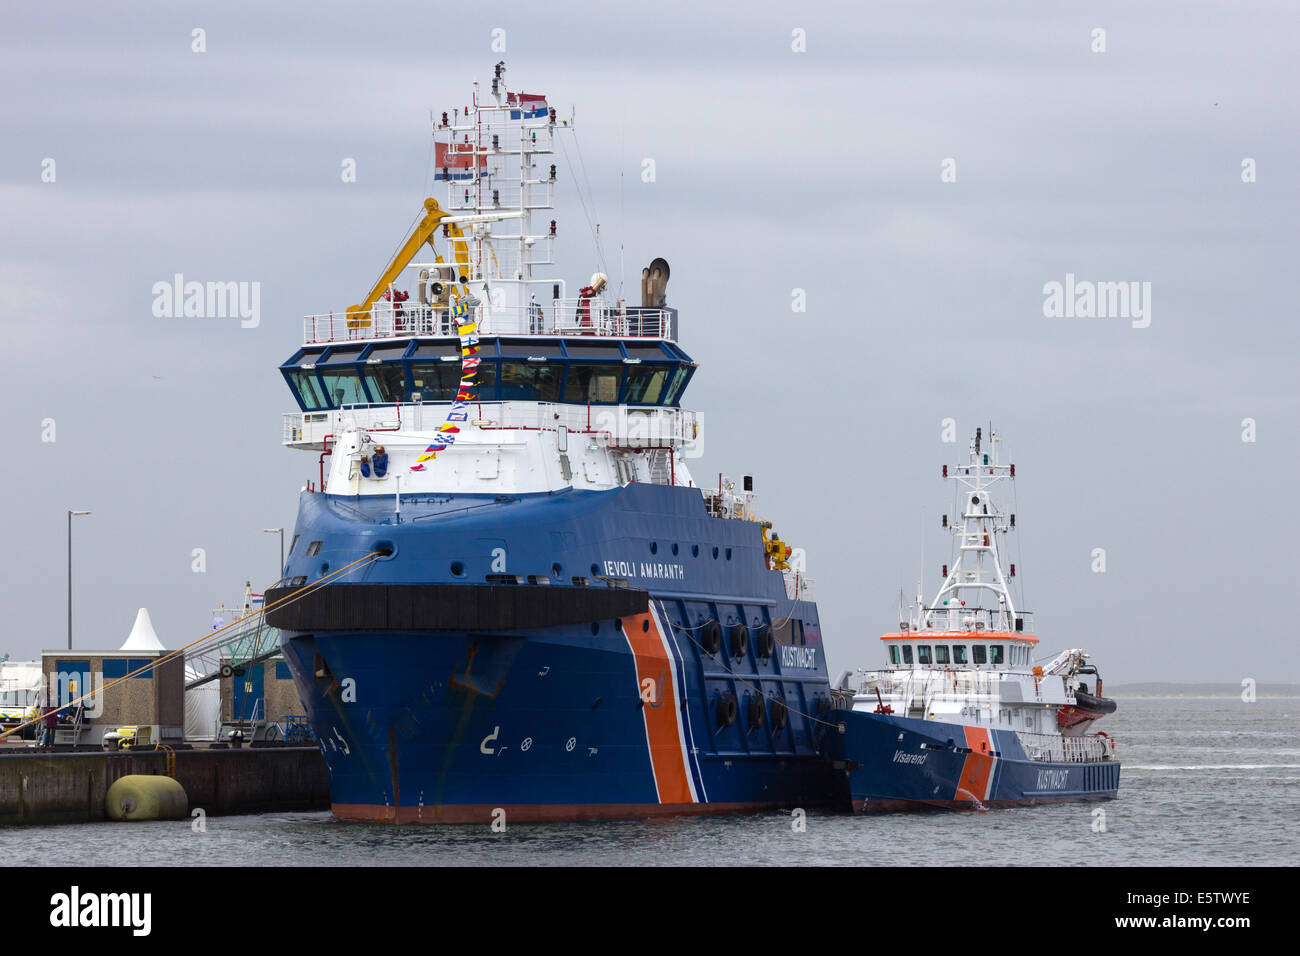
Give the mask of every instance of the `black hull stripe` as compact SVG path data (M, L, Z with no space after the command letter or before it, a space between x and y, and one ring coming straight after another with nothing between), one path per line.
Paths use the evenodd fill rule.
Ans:
M648 593L640 589L531 585L439 585L331 584L266 612L268 624L286 631L307 632L337 630L399 631L422 630L517 630L569 625L647 613ZM268 605L295 592L296 588L269 588L265 596Z

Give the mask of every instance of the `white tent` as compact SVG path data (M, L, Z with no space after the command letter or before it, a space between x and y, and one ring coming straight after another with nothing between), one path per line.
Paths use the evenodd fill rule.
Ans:
M213 680L184 692L184 739L189 740L214 740L221 712L220 684L218 680ZM187 663L185 669L185 679L187 684L203 676Z
M124 651L162 651L166 649L157 636L146 608L140 608L133 629L120 649Z

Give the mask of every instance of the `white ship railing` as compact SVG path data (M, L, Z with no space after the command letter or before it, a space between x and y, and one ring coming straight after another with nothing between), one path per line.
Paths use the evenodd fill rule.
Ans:
M910 699L914 693L924 694L927 700L942 700L968 697L972 695L993 695L999 691L1003 673L995 670L928 670L919 672L911 668L900 668L896 670L870 671L863 683L863 693L870 695L878 689L882 695L894 695Z
M546 299L520 306L500 306L480 305L473 310L481 335L550 335L624 337L676 340L672 310L631 307L622 302L612 303L598 297L589 300L569 298ZM349 315L344 311L309 315L304 318L303 343L309 345L421 336L455 336L456 328L445 307L422 305L412 299L398 305L381 301L372 306L368 314Z
M1113 739L1094 736L1066 737L1059 735L1030 733L1017 731L1017 736L1026 753L1032 760L1056 762L1078 762L1082 763L1106 761L1114 758L1115 745Z
M986 630L1009 632L1015 630L1015 622L1006 611L996 609L959 607L928 610L929 622L923 629L913 632L919 640L931 631L950 633L975 633ZM1021 628L1026 632L1031 632L1032 614L1020 612L1015 615L1021 622Z
M597 437L615 447L650 449L691 445L699 436L697 412L670 407L605 406L595 407L543 402L474 402L472 420L486 432L510 430L559 432L562 427L573 436L571 441L587 441ZM325 438L339 435L349 426L368 431L433 431L445 421L448 403L404 404L396 405L353 405L331 410L283 413L282 420L282 444L322 449Z

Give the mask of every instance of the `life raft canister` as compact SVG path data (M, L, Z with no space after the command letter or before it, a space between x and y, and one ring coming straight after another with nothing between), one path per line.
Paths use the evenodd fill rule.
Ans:
M706 653L712 655L717 653L721 645L721 629L717 619L712 619L704 623L701 630L701 642Z
M730 693L724 693L719 697L717 705L717 715L719 727L724 728L732 726L737 718L738 710L736 698Z

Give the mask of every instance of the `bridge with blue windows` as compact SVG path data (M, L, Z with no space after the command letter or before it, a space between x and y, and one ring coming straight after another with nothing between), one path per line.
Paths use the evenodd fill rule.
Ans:
M664 340L601 339L581 336L552 337L545 339L482 336L475 390L480 401L531 401L581 404L677 406L697 364L674 343ZM455 338L417 339L305 346L280 368L302 411L328 410L350 405L453 401L460 379L459 340Z

